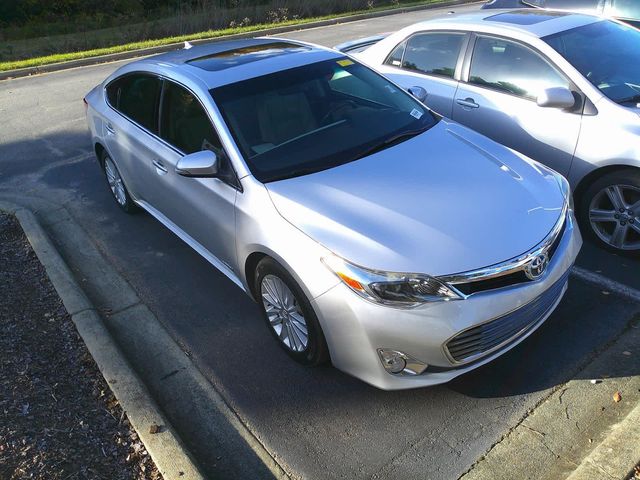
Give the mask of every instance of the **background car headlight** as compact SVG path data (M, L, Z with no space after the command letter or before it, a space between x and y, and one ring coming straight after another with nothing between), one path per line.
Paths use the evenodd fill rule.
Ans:
M446 284L435 278L424 274L410 274L376 271L357 266L335 255L322 258L323 263L332 271L352 290L364 298L380 304L407 308L430 302L447 301L463 298Z

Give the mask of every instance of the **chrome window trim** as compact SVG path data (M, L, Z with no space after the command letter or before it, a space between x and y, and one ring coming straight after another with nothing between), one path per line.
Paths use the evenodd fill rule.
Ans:
M551 231L540 243L527 252L515 258L487 267L475 270L449 275L436 277L437 279L451 286L461 297L465 299L474 294L466 295L455 288L455 284L464 284L488 280L523 271L528 263L541 254L549 251L562 231L569 214L569 202L566 200L560 217Z
M222 142L220 134L210 113L196 93L187 86L180 82L157 73L143 70L135 70L123 74L111 80L102 87L102 97L106 105L113 111L121 117L129 122L180 156L184 157L187 154L164 139L160 135L160 127L162 104L164 93L164 82L170 82L183 88L193 95L205 112L210 122L215 133L220 141L222 149L227 158L230 158ZM107 92L107 88L113 83L127 76L137 74L142 74L157 78L161 83L161 90L158 102L157 123L158 133L154 133L120 111L109 102ZM244 190L237 172L231 161L229 160L230 165L237 181L237 186L229 182L219 179L224 184L230 186L242 194ZM221 119L222 123L225 120Z

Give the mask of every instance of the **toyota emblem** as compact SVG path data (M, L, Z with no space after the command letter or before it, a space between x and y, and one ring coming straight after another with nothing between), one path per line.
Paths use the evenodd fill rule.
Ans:
M535 280L541 277L545 272L549 262L549 258L547 253L541 253L532 259L526 266L524 271L526 276L531 280Z

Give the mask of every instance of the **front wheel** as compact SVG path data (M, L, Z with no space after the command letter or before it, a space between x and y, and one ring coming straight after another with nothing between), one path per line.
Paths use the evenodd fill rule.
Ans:
M581 218L581 222L591 238L604 247L614 252L636 255L640 254L640 171L633 169L625 169L606 174L591 184L582 197L579 214Z
M260 262L256 270L255 283L255 288L264 318L270 331L287 354L299 363L306 365L317 365L327 362L329 357L328 350L324 336L316 315L308 299L293 277L279 264L272 259L267 257Z

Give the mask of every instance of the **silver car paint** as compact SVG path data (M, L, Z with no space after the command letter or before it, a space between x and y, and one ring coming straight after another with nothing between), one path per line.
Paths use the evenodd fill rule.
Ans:
M87 95L89 124L94 144L103 146L116 163L134 200L248 293L252 294L253 278L247 275L246 265L263 254L273 257L291 273L313 304L327 339L333 362L338 367L381 388L403 388L442 383L503 353L524 338L472 366L417 378L394 377L383 370L374 348L389 346L413 352L436 365L452 366L442 353L442 342L454 332L506 313L530 301L566 271L574 261L581 244L580 232L572 227L572 215L561 244L547 273L537 282L475 295L468 300L430 304L415 310L401 310L369 303L347 289L319 259L337 251L351 252L365 266L380 266L395 271L419 271L430 274L452 274L506 260L535 246L558 220L564 199L554 178L533 162L461 126L446 121L426 134L363 160L324 172L264 185L252 177L208 91L222 76L198 72L192 67L167 62L171 54L126 65ZM114 78L133 71L145 71L164 76L189 88L205 106L241 183L240 190L217 179L178 178L172 168L180 154L164 142L116 112L105 102L104 87ZM368 231L373 222L339 209L330 194L332 183L357 185L371 215L385 215L385 208L379 199L413 194L415 204L424 207L425 215L402 226L402 212L386 209L398 227L395 231ZM304 182L321 192L307 205L319 214L312 229L285 207L286 202L305 209L304 200L293 192ZM394 178L370 185L360 177L365 166L378 175L386 169L373 166L377 162L388 161L401 147L404 167L396 171L386 164L387 173L394 171ZM275 62L265 61L261 65L234 69L223 77L229 81L283 68L282 57ZM466 161L482 181L467 195L461 186L456 161ZM339 55L329 50L320 49L287 58L289 67ZM476 232L476 239L461 219L481 224L476 217L488 218L485 232ZM337 242L322 236L335 228L339 221L339 230L353 232ZM430 177L427 188L410 179L416 168ZM395 255L381 255L379 250L370 246L377 242L397 251ZM416 249L433 250L453 262L448 265L434 254L420 256ZM455 258L439 241L457 246L461 258ZM508 197L492 197L499 187L510 193ZM337 208L333 220L326 209L330 201ZM203 201L214 202L220 209L203 207ZM430 218L439 222L429 229ZM391 207L403 210L401 201ZM471 188L473 181L466 179L464 185ZM356 238L370 238L358 245Z
M536 50L569 79L596 107L597 115L582 115L569 113L556 109L539 107L533 102L473 85L455 81L457 86L451 98L451 118L552 167L566 176L575 190L585 177L601 168L611 166L625 166L640 167L640 122L637 109L623 107L608 99L579 72L541 38L558 32L604 20L598 17L579 14L569 15L532 25L516 25L483 20L490 16L500 14L501 10L483 10L475 13L448 16L415 24L399 31L355 56L405 88L417 85L434 92L441 104L443 92L453 92L452 80L414 73L383 64L389 53L401 42L417 32L441 31L470 32L499 36L519 42ZM456 101L473 99L480 107L471 109L459 105ZM426 104L435 108L427 96Z

